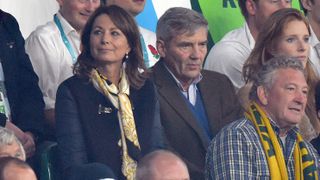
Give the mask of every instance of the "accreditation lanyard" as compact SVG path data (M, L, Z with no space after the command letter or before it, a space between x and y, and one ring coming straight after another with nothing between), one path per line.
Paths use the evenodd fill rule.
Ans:
M77 58L75 52L70 43L62 27L61 23L56 14L54 16L54 21L58 28L60 32L62 40L68 50L70 55L71 55L73 63L75 63Z

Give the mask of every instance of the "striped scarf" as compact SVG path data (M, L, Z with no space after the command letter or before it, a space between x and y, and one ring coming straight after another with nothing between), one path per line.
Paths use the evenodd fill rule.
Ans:
M258 133L266 156L269 168L271 179L277 179L288 180L288 173L283 153L277 137L274 131L266 114L259 106L259 105L253 102L250 106L248 112L245 114L247 119L253 122L254 126ZM307 148L300 134L297 132L297 138L296 143L294 149L295 176L296 180L318 180L318 173L316 168L315 161L309 153Z

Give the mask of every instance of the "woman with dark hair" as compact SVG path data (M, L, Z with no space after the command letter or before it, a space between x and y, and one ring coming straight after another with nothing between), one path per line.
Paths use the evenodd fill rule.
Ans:
M92 164L110 167L118 179L134 179L137 162L142 156L155 149L162 147L162 137L158 102L153 84L148 79L148 73L143 62L139 31L134 19L124 10L116 6L98 8L88 21L82 33L82 51L74 68L75 75L61 84L57 93L56 109L57 137L63 168L67 173L65 178L72 177L86 166Z
M300 131L305 140L310 140L316 137L320 132L320 123L315 111L315 102L314 97L315 85L318 80L312 67L308 56L310 47L308 42L310 34L309 25L306 19L299 10L291 8L285 8L277 11L270 16L263 26L261 31L258 36L255 46L246 62L245 62L242 73L247 84L239 90L239 96L244 108L246 108L248 96L252 78L267 61L273 57L280 56L294 57L301 60L306 72L307 82L309 87L308 100L306 110L306 115L299 125Z

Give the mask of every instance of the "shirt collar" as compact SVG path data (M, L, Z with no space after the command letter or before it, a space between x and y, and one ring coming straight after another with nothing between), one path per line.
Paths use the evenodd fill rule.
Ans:
M245 31L246 35L249 45L250 49L252 50L253 49L255 45L255 41L251 33L247 23L245 23L244 26Z
M68 35L71 33L75 33L73 32L77 33L77 32L69 23L61 14L59 11L57 14L57 16L59 19L61 23L61 25L65 34Z
M313 47L319 43L320 43L319 39L318 39L313 30L311 26L309 24L310 30L310 34L311 32L310 37L310 41L309 42L311 45Z
M177 84L179 88L181 91L185 91L183 88L182 84L175 76L167 66L164 62L165 69L166 68L173 78ZM196 85L201 81L203 77L201 73L200 73L198 77L194 79L192 83L190 84L195 85Z
M269 120L272 127L277 135L279 136L280 130L280 128L276 122L274 121L269 117ZM299 127L295 126L293 127L289 130L288 131L286 135L287 137L290 136L294 135L298 132L298 128Z

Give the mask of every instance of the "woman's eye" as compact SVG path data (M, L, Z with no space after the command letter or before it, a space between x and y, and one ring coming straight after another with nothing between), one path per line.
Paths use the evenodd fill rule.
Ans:
M111 34L111 35L116 36L120 35L120 33L116 31L112 31Z
M294 38L287 38L286 41L290 43L292 43L294 40Z
M93 33L94 35L98 35L102 34L102 31L100 30L94 30Z

